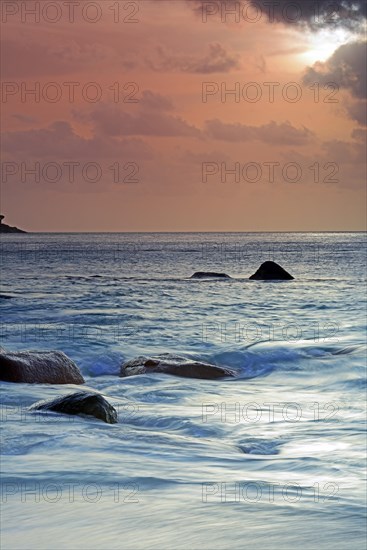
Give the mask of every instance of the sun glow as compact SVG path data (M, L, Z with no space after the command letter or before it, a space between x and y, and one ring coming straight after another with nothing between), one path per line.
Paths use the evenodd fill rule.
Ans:
M301 54L303 60L308 64L313 64L319 61L324 62L343 44L349 41L352 35L346 30L341 28L339 29L321 31L316 34L311 34L305 39L308 43L308 49Z

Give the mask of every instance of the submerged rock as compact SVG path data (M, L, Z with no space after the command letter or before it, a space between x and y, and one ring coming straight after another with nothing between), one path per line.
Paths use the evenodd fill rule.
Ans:
M189 278L194 279L213 278L231 278L230 276L224 273L208 272L196 272Z
M267 261L262 264L254 274L249 277L249 279L260 280L290 280L295 278L291 275L278 264L272 261Z
M239 448L243 453L253 455L275 455L280 454L282 445L285 443L285 440L276 439L272 440L268 440L259 438L248 438L240 442Z
M79 369L75 363L61 351L35 351L9 352L0 347L0 380L9 382L20 383L68 384L84 384L84 379Z
M111 424L118 423L117 410L100 394L83 391L75 393L71 394L52 400L46 401L41 401L31 406L29 410L46 411L51 411L71 415L83 415L92 416L105 422Z
M120 377L124 377L141 374L162 373L172 374L177 376L204 379L216 379L230 376L231 377L236 376L233 370L202 362L189 359L172 354L163 354L149 357L145 356L140 356L124 363L121 367Z

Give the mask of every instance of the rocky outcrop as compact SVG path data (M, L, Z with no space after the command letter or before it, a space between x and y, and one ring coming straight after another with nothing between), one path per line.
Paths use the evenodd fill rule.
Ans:
M265 261L254 274L249 277L249 279L258 280L290 280L295 278L286 271L278 264L272 261Z
M197 279L214 278L231 278L230 276L224 273L208 272L196 272L189 278L193 279Z
M26 231L16 228L18 227L13 227L6 224L2 223L3 218L4 220L4 215L0 215L0 233L26 233Z
M58 351L33 351L9 352L0 347L0 380L9 382L22 383L63 384L84 384L84 379L76 364L62 352Z
M232 377L236 375L233 370L202 362L189 359L172 354L163 354L149 357L145 356L140 356L124 363L121 368L120 376L123 377L141 374L161 373L172 374L177 376L204 379L214 379L226 377Z
M83 391L71 394L53 400L45 401L41 401L31 406L29 410L34 411L51 411L69 415L92 416L105 422L111 424L118 423L118 418L117 411L101 394Z

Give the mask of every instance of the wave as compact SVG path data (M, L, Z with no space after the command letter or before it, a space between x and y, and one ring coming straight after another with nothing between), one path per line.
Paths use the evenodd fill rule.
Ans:
M343 380L343 368L348 381L353 371L355 377L360 379L363 373L358 372L363 363L366 346L360 343L346 345L343 341L338 344L316 343L311 340L304 340L300 342L276 341L263 341L235 348L218 349L192 352L178 349L161 349L158 353L172 352L192 360L207 362L220 367L233 369L238 375L234 378L246 379L269 376L276 371L286 373L307 372L311 375L316 372L320 374L327 373L332 369L340 372L341 377L339 381ZM129 355L118 351L111 351L88 357L83 356L78 362L84 374L93 378L101 376L118 375L124 361L139 355L157 355L157 350L140 348L131 356L131 347ZM138 375L145 377L158 376L156 375ZM362 382L352 382L357 385ZM352 356L354 361L349 362ZM226 379L225 383L232 382Z

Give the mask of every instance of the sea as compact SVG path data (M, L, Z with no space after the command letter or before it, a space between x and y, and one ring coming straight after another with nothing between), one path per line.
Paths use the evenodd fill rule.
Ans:
M27 407L42 399L50 399L80 390L80 386L1 383L2 454L1 461L2 550L73 550L77 549L136 550L294 550L363 550L366 543L366 233L118 233L80 234L32 233L1 235L2 284L0 345L8 350L61 350L77 363L86 381L84 388L102 393L118 412L119 423L110 425L94 418L30 412ZM154 373L119 378L122 363L139 355L151 355L171 353L235 369L235 378L204 380ZM258 281L249 279L263 261L274 260L295 277L288 281ZM229 274L229 279L190 279L195 271L210 271Z

